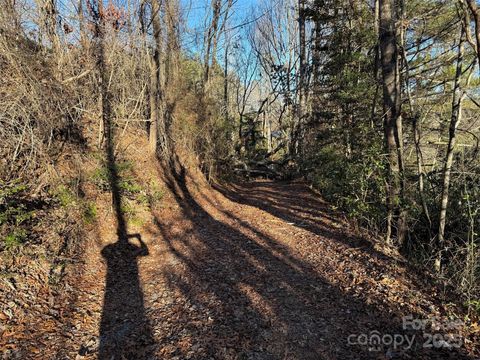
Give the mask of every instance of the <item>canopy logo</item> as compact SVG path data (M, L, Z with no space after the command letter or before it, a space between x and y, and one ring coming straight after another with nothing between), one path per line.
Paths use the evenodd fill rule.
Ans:
M411 349L414 343L416 335L390 334L381 334L378 330L374 330L366 334L352 334L347 337L348 345L358 345L366 347L371 351L379 351L386 347L393 347L394 350L401 349L406 350Z
M376 330L370 331L369 333L355 334L350 334L347 338L348 345L352 346L356 345L358 346L367 347L369 351L380 351L385 348L396 350L410 350L416 343L424 348L437 348L435 349L445 348L450 349L463 347L463 338L459 333L463 325L462 320L445 320L435 317L424 319L415 318L411 315L403 317L402 328L405 333L383 334Z

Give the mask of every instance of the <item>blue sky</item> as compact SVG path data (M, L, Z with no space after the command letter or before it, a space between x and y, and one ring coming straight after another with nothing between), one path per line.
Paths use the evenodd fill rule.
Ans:
M211 16L211 0L178 0L180 4L186 28L182 29L181 38L183 49L188 52L194 53L200 50L203 45L204 35L207 22ZM233 6L229 13L229 20L228 27L232 28L251 20L259 11L259 6L264 0L233 0ZM66 23L75 21L77 0L56 0L57 5L62 15L66 16ZM122 7L128 7L129 3L134 9L138 0L128 1L130 0L103 0L105 5L111 2ZM223 36L219 41L219 54L221 54L221 49L223 46ZM242 29L238 27L230 36L240 33ZM24 0L28 4L34 5L34 0ZM226 4L227 0L222 0L222 4Z
M188 11L187 17L188 25L192 27L202 26L204 22L206 15L211 13L210 0L180 0L184 10ZM232 15L231 20L233 24L239 23L249 15L251 14L252 10L258 4L259 0L234 0L233 10L231 12Z
M205 28L206 21L211 15L211 0L180 0L184 15L185 20L190 32L186 34L182 34L184 48L192 50L201 46L202 44ZM245 22L247 19L252 18L255 8L261 0L234 0L233 8L230 10L229 23L229 27L234 27ZM227 0L223 0L224 4ZM219 42L223 42L221 38Z

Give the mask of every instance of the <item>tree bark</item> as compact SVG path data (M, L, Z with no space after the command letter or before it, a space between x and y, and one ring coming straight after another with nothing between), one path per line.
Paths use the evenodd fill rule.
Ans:
M320 79L321 66L320 65L321 61L322 41L322 23L319 18L315 18L313 46L312 51L312 95L314 98L312 104L313 119L315 122L319 121L319 115L321 107L320 100L320 88L321 84Z
M392 245L392 239L398 235L398 222L400 210L400 166L399 155L401 148L399 145L400 136L398 126L401 122L400 115L400 102L398 68L398 52L396 38L395 15L395 6L394 0L379 0L379 20L380 24L379 35L380 58L383 78L384 127L385 145L387 156L387 177L386 181L387 193L386 203L387 207L387 223L386 242Z
M167 89L173 78L175 78L176 74L176 69L178 65L178 61L180 47L180 43L178 29L179 24L178 16L179 18L179 13L177 0L165 0L165 11L167 34L167 44L165 66L165 85Z
M306 86L306 40L305 27L306 23L305 18L305 0L299 0L298 4L299 10L298 9L299 35L299 59L300 63L299 67L299 77L298 92L299 96L298 111L298 124L299 130L302 126L304 101Z
M56 48L58 44L58 38L56 29L57 23L57 11L54 0L44 0L42 9L43 7L44 24L47 35L52 47Z
M167 137L166 138L164 115L164 98L162 82L162 73L161 68L162 64L161 59L161 54L163 47L160 16L161 4L161 0L151 0L152 16L153 34L155 46L151 62L150 106L151 112L149 141L151 150L155 153L160 155L165 156L168 150Z
M406 202L406 179L404 159L403 132L403 119L401 106L403 95L402 89L403 79L403 71L401 71L406 65L403 61L404 57L406 61L405 48L405 28L404 23L406 16L405 0L398 0L398 5L394 0L393 4L397 6L399 13L394 23L400 23L400 26L395 26L399 47L398 53L396 59L396 73L397 113L395 131L395 138L397 149L397 154L399 167L400 185L400 194L398 210L397 229L397 243L400 247L404 243L407 231L407 207L405 206Z
M84 14L83 1L85 0L78 0L78 7L77 12L79 24L80 42L81 46L84 48L86 47L86 43L85 24Z
M426 201L424 185L425 181L425 173L423 167L423 156L421 146L421 130L420 125L421 115L419 111L415 108L415 104L409 87L410 77L410 69L407 57L406 52L402 50L402 58L405 65L405 75L404 79L405 89L410 110L410 114L412 122L416 159L418 182L418 191L423 212L428 223L429 240L431 240L432 223L428 208ZM402 40L402 48L404 45L404 40Z
M464 50L464 34L462 30L458 47L458 53L452 100L452 110L449 131L449 138L443 172L442 194L441 197L439 218L438 235L438 250L434 265L437 272L440 272L442 268L443 253L445 244L445 233L446 219L449 196L449 190L454 152L456 144L456 132L462 116L462 101L466 93L462 93L460 81L462 73Z
M217 33L221 6L221 0L212 0L212 19L205 38L205 44L204 65L203 84L203 88L205 88L209 80L210 74L210 63L212 48L213 45L215 52L216 50ZM212 53L212 58L216 57L216 53Z
M225 124L228 128L227 133L227 139L233 143L233 133L230 126L229 105L229 99L228 94L229 90L228 67L229 64L228 59L230 47L230 40L228 30L226 27L228 22L229 11L233 4L233 0L228 0L227 7L225 11L225 15L223 23L224 41L224 79L223 77L224 85L223 101Z
M475 28L475 36L476 44L475 51L479 62L478 62L480 65L480 11L476 2L476 0L464 0L466 1L474 20ZM466 26L470 26L469 24L465 24Z

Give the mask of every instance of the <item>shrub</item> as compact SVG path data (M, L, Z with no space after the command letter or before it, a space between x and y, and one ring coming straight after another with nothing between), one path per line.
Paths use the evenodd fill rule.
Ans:
M84 219L84 221L88 224L90 224L94 222L97 215L97 209L94 203L88 202L87 201L84 205L83 215Z
M69 207L75 204L76 200L76 197L74 193L67 187L63 185L62 185L58 187L54 193L54 195L59 202L62 207Z
M3 241L5 248L10 248L18 245L26 241L28 234L27 230L25 228L26 224L35 217L35 212L29 209L26 198L27 186L18 181L15 181L10 183L0 182L0 235L4 236L4 241Z
M165 191L164 190L159 184L154 181L151 181L149 185L148 194L148 200L151 208L152 207L153 207L161 201L165 195Z
M347 215L359 221L361 225L366 226L377 231L383 218L384 210L383 199L384 189L382 182L383 165L373 153L363 153L354 158L349 159L336 148L332 146L322 148L318 153L315 159L315 163L319 164L312 173L311 180L316 188L321 189L323 196L337 207L345 211Z
M129 173L131 172L133 166L131 162L126 161L115 164L115 170L119 177L118 182L118 187L122 194L131 196L139 193L142 191L142 187L139 185ZM91 176L92 181L100 190L105 191L111 191L111 172L107 165L103 164L100 168L96 169Z
M129 200L123 198L122 201L120 210L123 216L127 219L131 219L135 216L136 212L135 207L131 204Z
M476 300L471 300L467 302L467 306L469 307L470 311L474 312L476 316L480 317L480 299Z
M19 246L23 244L26 240L28 235L26 230L19 228L21 229L16 229L14 230L5 237L4 244L5 248L9 250Z

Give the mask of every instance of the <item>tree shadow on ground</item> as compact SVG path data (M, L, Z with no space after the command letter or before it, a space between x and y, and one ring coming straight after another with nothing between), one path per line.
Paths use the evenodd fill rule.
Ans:
M236 224L219 220L208 212L190 192L185 168L177 162L166 178L166 182L182 212L181 218L188 219L190 225L178 232L178 224L156 217L156 225L171 254L178 260L177 265L165 267L163 271L171 287L182 295L186 304L179 320L183 323L181 333L170 333L157 340L159 348L169 346L174 349L169 358L222 359L366 359L405 358L413 356L418 359L467 358L460 350L447 351L422 349L422 341L416 342L410 350L404 350L405 343L397 348L387 344L371 344L364 346L357 344L359 335L386 334L410 334L402 329L401 318L395 314L388 304L367 304L363 299L355 298L329 282L308 263L295 257L284 247L272 238L230 214L229 218Z
M345 228L346 224L338 221L342 217L330 208L328 204L315 198L308 190L304 184L277 183L266 181L265 185L252 183L235 184L230 189L217 184L213 186L215 190L219 191L225 197L234 202L255 207L289 223L300 227L320 236L324 236L352 247L368 248L375 257L385 260L389 257L372 249L372 243L367 241L361 237L348 234ZM269 185L273 185L276 191L272 191Z
M355 259L368 268L371 264L372 256L379 265L386 266L397 263L403 266L408 264L401 257L392 257L375 249L373 242L355 234L348 230L346 221L339 221L343 216L339 213L332 210L328 203L323 201L304 184L298 183L263 181L265 182L247 182L234 184L228 187L217 184L213 185L214 189L218 191L229 200L241 204L251 206L266 212L275 217L302 228L316 235L324 237L342 244L349 248L359 249L368 256ZM433 289L435 280L427 275L419 276L410 276L417 271L411 266L404 275L415 285L427 289ZM439 304L442 299L431 299Z

